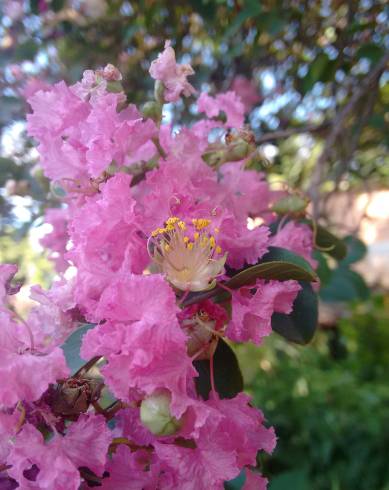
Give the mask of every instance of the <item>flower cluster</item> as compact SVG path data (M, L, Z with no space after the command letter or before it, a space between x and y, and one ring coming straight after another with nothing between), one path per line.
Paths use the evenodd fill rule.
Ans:
M35 91L29 98L28 133L36 139L44 173L52 182L53 193L62 194L61 207L45 212L53 230L42 241L51 250L60 276L48 292L34 286L31 297L38 303L24 320L11 309L9 296L18 290L10 284L16 267L4 264L0 269L0 378L0 475L11 488L68 490L98 486L104 489L223 489L223 483L245 471L245 489L266 489L266 480L257 471L257 451L271 452L276 444L274 430L265 427L263 414L250 404L250 397L241 392L226 395L218 384L220 348L230 350L229 341L260 343L271 331L272 313L290 313L301 285L295 280L278 281L255 277L240 288L229 288L229 278L257 263L272 246L283 246L311 260L312 234L308 226L288 224L271 232L268 225L275 217L270 208L275 197L261 173L245 168L255 148L252 134L244 127L245 105L233 91L213 97L201 93L197 110L205 118L176 132L163 122L163 101L173 102L196 92L186 78L194 73L190 66L177 64L173 48L167 43L164 51L152 64L149 72L156 81L156 99L143 111L128 103L121 87L121 75L112 65L96 72L86 71L81 82L69 87L63 82ZM72 373L66 363L64 342L87 322L78 350L86 365ZM260 217L263 224L249 231L246 220ZM70 281L61 275L69 266L76 272ZM209 144L210 133L220 140Z

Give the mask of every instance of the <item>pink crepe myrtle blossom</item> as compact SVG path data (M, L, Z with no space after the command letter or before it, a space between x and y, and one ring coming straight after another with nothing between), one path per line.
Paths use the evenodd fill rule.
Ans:
M158 117L151 121L128 101L121 87L121 73L112 64L95 71L87 70L81 82L68 86L65 82L32 88L29 95L28 133L36 140L45 176L52 180L53 195L62 200L59 208L47 210L45 218L53 229L41 242L53 252L60 276L47 291L38 286L31 287L31 297L36 303L23 320L7 307L8 296L19 289L11 283L16 266L0 265L0 464L6 464L6 482L25 488L85 490L93 480L103 489L155 490L224 488L224 482L246 473L245 489L266 489L266 479L255 472L257 451L272 452L276 440L273 428L267 428L262 412L252 406L249 396L236 392L226 398L218 382L221 367L217 360L224 341L260 343L270 333L273 313L290 314L301 286L295 281L259 280L230 291L228 278L258 263L271 246L284 247L312 262L313 235L306 226L289 222L271 235L273 193L262 173L246 169L255 148L254 134L243 126L248 101L231 91L213 96L201 94L197 102L203 118L192 125L175 130ZM151 66L157 107L196 92L186 79L194 72L189 65L178 65L170 42ZM235 134L244 145L243 155L230 153ZM226 156L215 163L208 158L217 151ZM259 226L248 229L248 220L258 217ZM72 365L74 356L78 364L70 373L63 354ZM210 390L200 388L209 382Z
M7 463L11 466L8 471L9 475L19 482L22 488L54 488L60 490L78 490L81 480L78 467L86 467L100 475L104 470L107 451L111 438L111 434L105 423L104 418L100 415L81 415L77 422L72 423L64 436L56 435L46 444L40 432L32 424L26 423L16 437L7 459Z
M152 62L149 71L151 77L162 82L165 88L164 97L167 102L176 102L182 94L187 97L195 93L196 91L192 85L187 81L187 77L194 74L192 67L188 64L177 64L174 50L171 46L170 41L166 41L164 51L158 55L158 58Z
M63 258L66 252L66 248L69 238L67 229L67 225L69 217L69 211L65 208L50 208L45 211L45 223L51 225L52 230L44 235L40 240L40 244L44 247L51 250L49 257L55 264L56 272L64 272L69 265L68 261Z
M313 244L313 233L309 226L291 221L290 221L280 228L274 236L270 238L270 243L272 246L283 247L301 256L310 263L313 268L316 268L317 262L312 258Z
M285 313L290 313L297 294L301 287L296 281L287 281L283 282L273 281L257 281L254 294L252 291L253 287L246 287L232 293L232 315L231 322L227 328L226 335L232 340L239 342L243 342L252 341L253 343L260 344L263 338L271 333L271 317L274 312Z
M241 128L244 122L244 114L245 110L242 102L235 92L231 91L219 94L213 97L205 93L201 94L198 100L198 108L199 112L203 112L210 118L218 117L221 112L225 113L227 117L226 125L230 127Z
M237 75L233 80L231 86L231 90L235 92L240 98L245 108L245 112L249 112L253 107L256 104L261 101L258 89L254 83L243 75Z

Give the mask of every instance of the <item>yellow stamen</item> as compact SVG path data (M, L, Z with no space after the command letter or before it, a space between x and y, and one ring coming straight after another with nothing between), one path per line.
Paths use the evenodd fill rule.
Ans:
M222 248L219 246L216 247L216 252L217 254L221 254L222 252Z

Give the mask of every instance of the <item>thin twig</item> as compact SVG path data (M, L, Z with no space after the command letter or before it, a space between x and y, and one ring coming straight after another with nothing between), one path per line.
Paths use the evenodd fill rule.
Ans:
M323 178L324 166L329 159L337 140L344 128L346 119L353 111L355 106L362 96L367 93L380 77L386 66L389 61L389 51L387 51L376 65L355 90L350 99L334 119L331 130L326 140L325 146L317 161L311 180L311 188L310 193L313 206L313 214L316 220L319 215L320 192L320 188Z

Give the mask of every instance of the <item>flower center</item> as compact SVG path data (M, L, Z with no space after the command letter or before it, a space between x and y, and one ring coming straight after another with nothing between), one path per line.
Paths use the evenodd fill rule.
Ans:
M200 291L213 288L216 284L216 277L223 272L227 255L222 253L221 247L217 245L215 236L218 232L218 228L211 229L211 220L203 218L193 219L189 222L184 221L174 215L168 219L163 228L158 228L152 232L149 247L151 257L172 285L183 291Z

